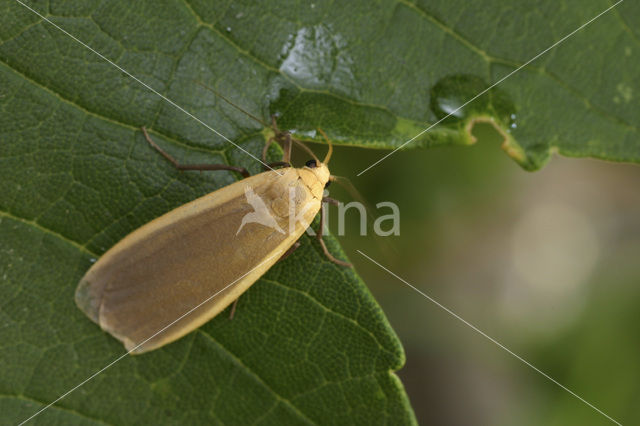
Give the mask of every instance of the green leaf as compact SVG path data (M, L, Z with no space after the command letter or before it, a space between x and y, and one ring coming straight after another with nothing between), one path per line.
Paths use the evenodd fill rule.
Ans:
M232 173L179 172L145 143L139 126L149 126L156 141L183 162L230 163L261 171L259 163L170 105L14 1L0 2L0 176L3 185L0 194L0 366L0 409L4 421L16 425L125 353L121 344L87 319L74 304L73 295L78 281L96 258L128 233L161 214L240 178ZM401 382L393 372L404 364L403 349L381 310L355 271L329 263L316 242L305 236L300 250L273 268L241 298L233 322L225 312L195 332L166 347L144 355L124 357L35 418L42 424L349 424L416 423ZM184 2L63 3L37 4L50 19L211 124L244 149L259 157L265 142L263 128L194 83L196 79L217 85L226 95L251 109L263 98L274 73L254 61ZM326 238L331 252L344 257L335 239Z
M533 10L529 3L492 0L472 3L462 0L381 1L374 6L363 0L339 6L331 2L281 2L269 6L235 1L178 0L166 3L136 2L135 6L113 1L100 7L90 2L52 3L49 14L97 49L223 132L230 116L206 109L216 101L192 80L203 80L256 115L281 114L279 125L309 139L319 139L314 130L321 126L337 143L380 148L396 148L441 118L550 47L613 4L604 0L539 1ZM639 162L640 55L639 3L624 1L591 23L407 146L475 143L469 129L478 121L490 121L504 137L503 149L526 170L540 169L554 151L569 156L589 156L618 161ZM103 111L113 118L131 124L153 121L157 129L185 142L206 147L212 133L194 124L187 135L179 131L185 115L146 93L144 89L88 52L80 52L77 45L50 27L43 29L36 16L9 2L5 25L0 30L3 41L0 56L6 64L28 74L80 105ZM44 35L51 41L39 43Z
M201 88L196 81L207 83L256 116L279 115L278 125L308 139L318 139L315 129L320 126L338 143L377 148L396 148L608 7L607 0L571 0L530 3L493 0L475 3L460 0L312 2L244 3L237 0L105 1L28 1L47 17L256 156L264 144L263 127ZM10 421L21 421L118 356L123 348L84 317L72 303L75 285L94 259L133 229L181 204L239 178L229 173L178 173L144 143L138 129L146 124L160 144L184 162L225 162L260 171L255 161L13 0L1 0L0 9L0 203L1 351L0 412L11 414ZM160 351L120 361L42 414L43 423L217 422L222 423L350 423L415 422L404 391L393 371L403 366L402 346L356 273L327 264L315 244L306 238L300 251L274 268L241 299L237 319L229 321L222 315L198 331ZM505 151L527 169L539 169L552 153L640 162L638 135L639 80L639 3L626 1L415 141L411 146L474 142L469 129L476 121L489 121L505 136ZM341 251L333 239L328 238L332 251Z
M640 29L640 3L625 1L561 42L563 38L607 9L613 2L598 0L543 1L534 3L493 0L471 2L464 0L382 1L373 8L369 2L349 2L349 8L317 4L318 15L310 12L282 33L289 35L280 56L253 45L253 35L248 33L232 9L220 13L208 12L204 6L194 7L200 14L217 18L220 28L230 28L235 45L250 46L250 52L281 71L286 81L275 93L269 111L283 113L282 125L300 130L301 135L314 136L312 130L320 125L337 142L367 147L390 148L400 146L492 86L499 84L411 143L408 147L476 143L471 131L474 123L490 122L503 137L502 149L526 170L540 169L555 151L566 156L588 157L640 163ZM295 7L289 22L304 13ZM543 54L550 47L559 42L557 46Z

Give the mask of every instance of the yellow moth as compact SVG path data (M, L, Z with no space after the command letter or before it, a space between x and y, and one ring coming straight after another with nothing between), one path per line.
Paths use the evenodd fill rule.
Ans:
M182 337L211 319L232 303L275 263L297 246L297 241L317 214L321 211L321 224L317 237L326 255L338 264L350 265L332 257L322 239L322 212L323 192L331 177L327 166L332 150L330 145L325 161L311 160L302 168L294 168L288 164L292 141L301 145L287 133L278 131L274 121L276 135L266 145L276 140L285 146L285 161L274 163L269 167L282 166L241 180L179 207L133 231L105 253L86 273L77 287L75 298L77 306L103 329L121 341L130 353L143 353L160 347ZM181 165L156 145L143 127L147 141L178 168L184 170L233 170L249 176L245 169L223 165Z

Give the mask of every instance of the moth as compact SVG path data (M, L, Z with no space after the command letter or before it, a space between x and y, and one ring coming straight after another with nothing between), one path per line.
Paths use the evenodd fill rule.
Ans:
M219 164L181 164L158 146L143 126L142 131L148 143L179 170L231 170L242 174L245 178L179 207L133 231L111 248L91 266L77 286L75 300L78 307L104 330L122 342L129 353L138 354L153 350L176 340L204 324L230 305L279 260L287 256L299 245L298 240L320 211L320 230L315 234L325 254L331 261L346 266L351 265L332 256L323 240L323 191L332 179L328 166L333 146L322 130L329 147L325 158L321 163L309 148L286 132L279 131L273 118L272 126L275 135L266 142L263 152L263 162L271 142L280 142L284 148L283 161L266 165L271 169L251 177L245 168ZM314 157L302 167L296 168L290 165L291 145L299 144Z

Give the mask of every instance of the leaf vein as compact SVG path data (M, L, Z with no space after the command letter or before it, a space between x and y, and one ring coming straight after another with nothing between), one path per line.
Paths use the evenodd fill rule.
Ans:
M92 421L101 424L111 426L111 424L106 422L103 420L95 418L71 408L65 407L59 405L55 405L50 408L54 408ZM47 405L48 403L38 400L34 398L23 395L13 395L1 393L0 397L11 398L22 400L27 402L39 404L43 406Z
M261 384L274 395L276 399L288 406L304 420L312 424L316 423L307 417L293 402L278 393L255 372L230 350L211 335L205 332L201 329L196 330L226 352L231 357L233 361L249 373Z
M94 258L97 258L98 256L82 244L67 237L57 232L45 227L38 223L34 221L24 218L15 215L9 212L5 211L0 211L0 216L8 218L15 221L20 222L33 227L45 233L53 236L71 245L83 253L89 255Z

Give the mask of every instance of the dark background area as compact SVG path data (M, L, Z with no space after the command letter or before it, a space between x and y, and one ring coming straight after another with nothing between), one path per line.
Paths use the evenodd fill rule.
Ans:
M331 162L332 173L347 176L372 205L385 200L395 202L401 210L401 236L380 237L358 236L359 222L355 209L347 213L346 236L338 237L351 260L383 308L404 345L407 358L406 366L399 372L421 424L473 425L610 424L603 416L357 253L363 251L612 417L628 423L640 422L640 387L640 368L637 361L640 350L640 271L637 264L640 247L640 168L632 165L554 156L542 171L526 173L501 151L499 137L491 127L478 125L474 131L480 141L472 147L457 146L398 152L361 176L355 175L387 152L338 146ZM330 195L345 201L352 199L344 190L333 184ZM337 231L337 212L333 206L329 222L334 235ZM313 146L319 153L325 147Z

